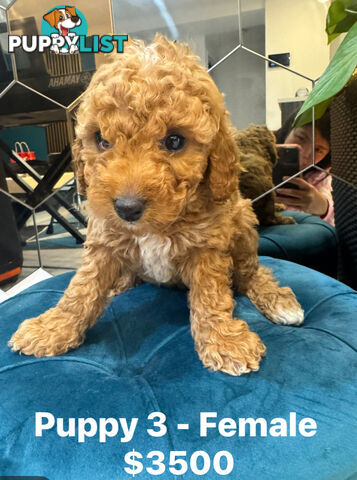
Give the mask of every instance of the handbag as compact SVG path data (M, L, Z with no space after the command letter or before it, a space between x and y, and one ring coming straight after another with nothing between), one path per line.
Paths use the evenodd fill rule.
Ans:
M36 156L34 151L30 151L28 144L26 142L22 141L21 142L17 141L16 143L15 141L15 147L14 151L22 158L26 161L36 160ZM11 163L15 163L14 159L10 158Z

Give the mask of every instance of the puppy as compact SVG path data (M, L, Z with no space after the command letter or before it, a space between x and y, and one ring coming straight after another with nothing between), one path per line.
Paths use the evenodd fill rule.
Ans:
M248 296L256 307L272 321L278 324L300 325L303 320L303 311L289 287L279 287L270 270L258 263L256 221L250 201L241 197L238 188L239 153L231 123L221 94L209 75L186 45L169 41L161 35L156 35L153 43L147 46L139 40L127 44L125 53L112 56L111 63L102 65L94 75L79 108L75 142L73 149L80 191L87 194L89 209L89 226L82 264L58 304L38 317L24 321L9 342L13 350L38 357L62 354L84 342L86 330L94 325L105 305L109 291L114 288L118 294L134 286L137 278L159 284L184 284L189 290L191 330L199 357L206 367L235 375L257 370L266 348L256 333L251 332L244 321L232 317L234 305L232 285L241 293Z
M240 192L244 198L255 199L274 187L272 178L273 168L277 164L278 156L274 135L266 126L251 125L244 131L235 130L235 137L240 153L240 159L241 169L239 175ZM284 224L296 224L295 220L291 217L281 215L279 212L285 209L283 205L275 203L275 190L253 203L253 209L261 226Z

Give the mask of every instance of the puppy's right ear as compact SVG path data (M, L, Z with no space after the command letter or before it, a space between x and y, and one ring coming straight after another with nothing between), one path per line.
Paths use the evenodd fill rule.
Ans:
M56 13L57 9L55 9L43 16L43 19L49 23L51 27L55 27L56 25Z
M87 184L85 180L84 171L84 162L81 157L81 153L83 148L82 141L78 138L76 138L72 146L73 163L77 182L78 193L82 195L86 195Z

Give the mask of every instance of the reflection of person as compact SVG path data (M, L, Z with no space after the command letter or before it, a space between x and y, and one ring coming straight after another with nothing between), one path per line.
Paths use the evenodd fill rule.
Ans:
M324 169L325 171L318 170L313 168L303 173L301 177L294 178L290 182L296 185L299 189L293 189L286 186L277 190L277 196L276 201L285 205L287 209L295 210L299 210L319 216L332 225L334 225L334 211L332 194L331 177L329 173L330 163L330 122L329 115L327 112L323 117L315 122L315 164ZM312 165L313 156L312 147L312 124L308 124L301 127L292 128L292 124L295 117L295 113L287 121L280 130L276 131L275 134L278 144L293 144L299 147L300 151L300 168L302 169Z

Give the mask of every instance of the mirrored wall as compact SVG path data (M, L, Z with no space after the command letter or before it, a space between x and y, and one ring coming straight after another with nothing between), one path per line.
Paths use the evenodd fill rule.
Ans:
M297 2L281 0L195 0L103 0L96 2L77 0L73 8L86 24L88 37L113 33L129 35L149 42L158 31L173 40L188 42L225 96L233 124L239 129L245 129L251 124L266 125L272 131L278 130L291 115L299 109L311 90L315 82L328 65L334 49L327 44L324 28L329 3L318 0L301 0ZM50 144L46 154L48 158L73 140L73 120L70 114L75 108L93 73L106 58L102 53L82 53L75 55L55 55L51 52L39 53L27 53L20 48L12 55L7 50L7 33L22 35L37 35L42 32L45 14L55 7L50 0L31 2L27 0L0 0L0 120L2 128L13 128L40 124L55 136L60 124L62 145ZM315 164L316 133L311 129L311 165ZM354 189L357 182L347 174L339 178Z

